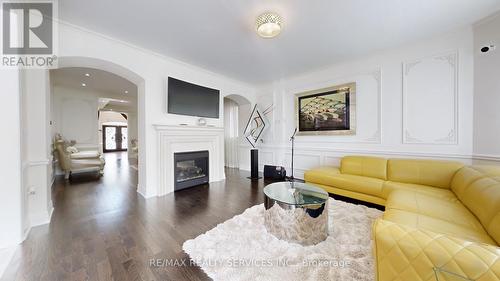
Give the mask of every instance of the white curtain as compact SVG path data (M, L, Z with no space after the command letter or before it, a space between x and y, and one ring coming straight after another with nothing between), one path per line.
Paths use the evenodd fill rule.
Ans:
M225 139L225 167L237 168L239 167L238 150L239 135L238 134L239 130L238 125L239 121L238 114L238 104L230 99L224 98L224 117Z

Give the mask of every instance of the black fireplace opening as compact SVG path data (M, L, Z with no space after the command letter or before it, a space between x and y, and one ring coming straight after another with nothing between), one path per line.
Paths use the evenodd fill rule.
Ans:
M174 153L174 165L175 169L174 182L175 182L174 189L175 191L199 185L204 184L209 182L209 151L195 151L193 152L188 152Z

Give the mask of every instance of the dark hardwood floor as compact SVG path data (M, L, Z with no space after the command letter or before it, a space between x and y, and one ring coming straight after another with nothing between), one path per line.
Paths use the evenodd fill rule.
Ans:
M209 278L196 266L149 267L150 259L175 259L189 261L188 257L182 250L183 242L209 230L218 224L242 212L247 208L263 202L262 188L265 184L262 180L253 182L246 178L250 174L233 169L226 169L226 181L192 188L157 198L146 200L136 193L137 179L137 171L129 166L125 153L108 153L106 157L105 176L98 180L93 174L72 176L71 184L57 178L53 193L55 209L50 224L33 228L28 237L20 246L3 276L2 280L145 280L208 280Z

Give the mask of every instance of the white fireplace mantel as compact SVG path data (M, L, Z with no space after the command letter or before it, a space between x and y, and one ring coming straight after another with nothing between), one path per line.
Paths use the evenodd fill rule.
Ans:
M199 151L206 150L209 152L209 182L213 182L220 181L225 179L224 166L224 128L219 127L199 126L184 126L156 124L153 125L157 132L158 142L158 166L159 184L158 197L174 191L174 153L181 152Z

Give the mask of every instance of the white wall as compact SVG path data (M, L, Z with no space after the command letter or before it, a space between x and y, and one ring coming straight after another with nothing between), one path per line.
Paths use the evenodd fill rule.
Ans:
M500 160L500 58L500 13L495 16L487 19L477 24L474 29L474 57L475 61L474 76L474 153L478 159L483 159ZM497 45L496 49L487 53L480 53L480 47L491 44Z
M77 143L76 147L93 147L97 148L100 142L98 138L98 100L101 95L100 93L75 88L63 87L55 85L52 90L52 113L53 131L62 135L66 140L75 140Z
M22 99L23 103L22 110L22 146L23 188L23 199L26 203L25 223L23 229L25 235L32 226L48 223L53 209L51 197L52 175L52 155L50 129L49 123L50 103L49 93L50 89L49 72L46 70L21 70L22 76L25 82L22 91Z
M473 101L473 33L471 27L399 48L384 51L362 59L338 64L326 69L279 81L261 88L259 92L258 103L261 109L267 108L270 104L274 104L274 110L268 117L271 122L271 129L267 131L261 146L259 158L261 165L271 163L290 167L290 145L288 140L295 127L294 94L350 82L357 82L357 132L355 136L300 136L296 138L295 170L296 176L301 177L304 171L314 166L339 164L339 157L348 154L365 154L396 157L426 157L461 160L470 163L472 153L473 113L471 105Z
M138 102L139 106L138 116L139 132L139 182L138 191L146 197L157 196L159 173L158 168L157 136L152 124L164 124L177 125L181 123L196 125L197 118L185 116L166 114L166 82L169 75L189 82L213 88L219 89L222 96L233 94L242 95L251 101L255 101L254 89L250 86L206 70L171 59L99 34L81 29L68 24L62 23L59 27L59 56L63 62L65 56L70 60L74 57L80 58L85 57L96 59L98 65L92 66L100 69L113 67L118 71L124 72L118 74L138 84L139 92ZM223 121L222 116L217 120L208 120L209 124L222 127ZM86 59L79 59L80 63Z
M0 248L4 248L13 245L22 241L24 209L24 204L22 198L21 154L21 100L20 75L19 70L12 70L0 69L0 84L3 88L0 92L1 104L0 117L3 122L0 122L0 131L4 132L0 148L0 152L5 161L0 161L0 177L1 181L0 196L0 205L3 211L0 214Z
M13 246L23 241L28 234L31 227L49 222L52 209L52 203L50 195L51 181L50 149L49 140L49 100L47 95L49 91L46 87L50 84L48 80L48 72L44 70L0 70L1 97L2 103L0 113L2 120L0 130L5 133L2 139L1 153L5 160L0 165L0 171L2 182L0 190L0 204L3 210L0 214L0 248L11 248L7 250L2 250L0 260L3 265L7 265L15 251ZM0 276L3 271L0 267Z

